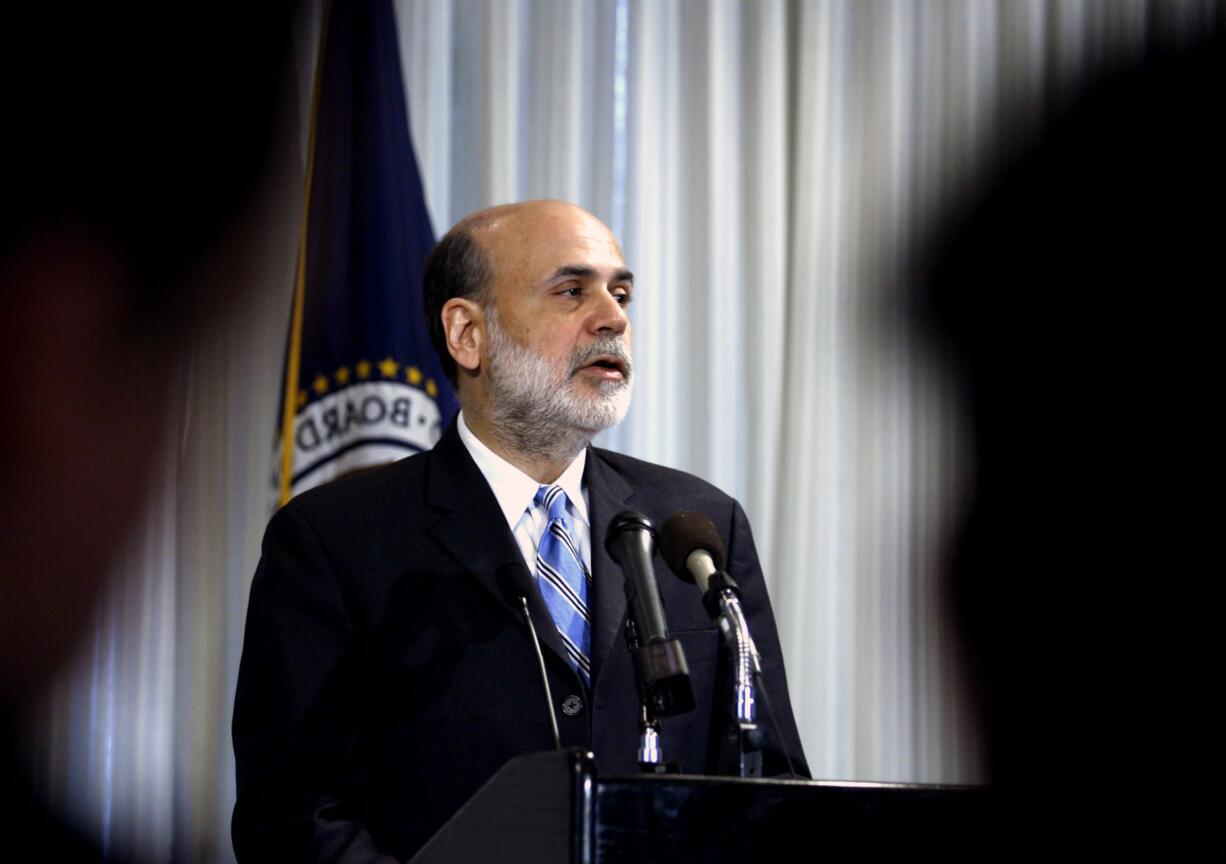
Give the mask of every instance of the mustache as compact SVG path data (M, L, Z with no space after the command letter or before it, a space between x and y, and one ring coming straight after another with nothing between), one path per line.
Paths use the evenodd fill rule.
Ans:
M616 359L622 370L624 377L628 381L632 375L633 365L630 352L622 339L618 337L606 336L586 347L575 351L571 356L569 375L572 376L581 369L589 365L598 357L611 357Z

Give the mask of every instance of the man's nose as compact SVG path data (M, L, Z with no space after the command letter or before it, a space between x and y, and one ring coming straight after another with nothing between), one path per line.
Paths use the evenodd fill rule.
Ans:
M629 326L629 322L625 308L618 297L605 291L600 293L596 301L596 307L589 319L589 328L595 333L609 333L617 335L623 334Z

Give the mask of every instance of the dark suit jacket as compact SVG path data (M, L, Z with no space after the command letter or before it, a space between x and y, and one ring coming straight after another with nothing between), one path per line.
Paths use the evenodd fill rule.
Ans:
M501 592L495 576L501 566L526 566L496 500L452 425L434 450L303 493L272 517L251 592L233 723L239 785L232 834L240 861L365 861L406 859L504 763L518 754L553 747L538 666L521 610ZM589 695L570 666L540 594L530 597L532 617L542 642L563 744L591 749L603 774L635 772L639 729L637 685L622 631L626 608L622 574L604 549L605 527L624 508L638 509L658 524L678 508L705 512L718 527L729 551L729 571L743 588L745 610L761 654L784 743L767 739L767 771L784 772L778 750L786 746L799 770L806 771L788 697L777 635L745 514L735 501L696 477L595 448L589 450L585 474L592 526L593 685ZM677 579L656 556L657 577L673 635L684 643L698 707L693 713L663 720L663 756L691 774L707 770L722 723L724 650L694 587ZM583 706L572 716L560 708L573 695Z

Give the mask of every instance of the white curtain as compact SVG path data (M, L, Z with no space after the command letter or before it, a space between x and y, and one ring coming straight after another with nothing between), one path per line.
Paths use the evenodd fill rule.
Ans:
M820 778L945 782L979 780L977 735L966 706L938 591L941 554L956 517L965 453L956 407L917 349L898 301L910 285L904 259L985 159L985 136L1003 108L1019 128L1084 75L1137 55L1158 26L1190 38L1219 11L1213 2L1072 2L708 0L403 0L396 9L413 136L437 233L477 207L532 197L561 197L587 206L616 231L639 286L632 312L638 381L632 413L601 444L704 476L741 500L753 524L782 636L793 702L812 771ZM134 532L92 636L31 718L37 770L52 798L108 844L151 860L230 861L229 814L234 795L229 725L248 587L271 504L271 458L281 358L297 234L291 221L272 220L261 236L245 307L183 360L174 433L145 522ZM319 22L318 7L297 22L304 118Z

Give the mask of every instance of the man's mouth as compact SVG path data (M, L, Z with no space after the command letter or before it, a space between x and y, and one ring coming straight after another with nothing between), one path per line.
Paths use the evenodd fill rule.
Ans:
M605 380L614 381L623 381L629 377L628 363L617 355L611 354L600 354L585 361L575 371L575 375L580 373Z

